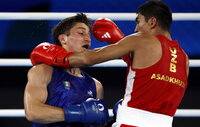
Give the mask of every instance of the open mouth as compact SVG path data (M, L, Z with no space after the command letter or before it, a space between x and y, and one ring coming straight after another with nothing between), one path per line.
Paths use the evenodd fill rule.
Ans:
M86 45L81 46L86 49L90 48L88 47L90 46L86 44Z

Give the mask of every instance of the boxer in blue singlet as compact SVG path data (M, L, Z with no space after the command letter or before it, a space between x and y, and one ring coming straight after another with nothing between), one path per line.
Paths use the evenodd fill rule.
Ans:
M25 89L24 98L24 102L26 118L30 121L34 122L33 126L36 127L92 127L95 125L104 125L108 120L108 110L105 104L102 99L103 97L103 89L102 85L99 81L85 73L79 68L68 68L52 66L45 64L39 64L34 66L29 70L28 75L28 81ZM62 46L66 50L72 52L80 52L90 47L90 20L83 14L81 13L69 18L64 19L55 26L53 30L53 36L55 44ZM45 43L45 45L40 45L42 50L51 54L52 48L54 51L56 47L52 47L48 45L50 43ZM38 59L31 59L32 63L36 60ZM35 54L40 52L34 51Z
M61 68L55 67L53 67L53 72L51 80L47 87L48 91L48 96L45 104L62 108L66 105L70 105L79 104L83 102L88 98L96 98L96 86L94 80L89 75L84 72L82 72L83 77L78 77L70 74ZM64 122L60 122L56 123L53 123L48 125L48 126L55 126L55 125L60 127L61 126L65 126L69 125L68 123ZM69 127L80 127L85 125L78 123L74 123ZM34 123L34 126L39 127L46 127L47 125L39 124L38 123Z

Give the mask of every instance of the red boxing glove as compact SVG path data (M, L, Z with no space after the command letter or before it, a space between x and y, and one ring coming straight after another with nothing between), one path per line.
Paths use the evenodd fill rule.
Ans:
M99 18L101 19L97 19L94 23L92 27L92 32L95 38L100 41L106 41L110 44L113 44L117 42L123 38L125 37L125 36L115 23L109 19L105 18ZM129 66L130 62L129 55L128 54L121 57Z
M47 42L44 42L40 44L36 47L35 47L31 53L30 58L33 65L35 65L43 63L50 65L65 67L70 67L68 59L73 53L74 52L68 52L63 48L57 45L51 44Z
M97 19L92 26L92 32L95 38L100 41L105 41L109 43L110 44L116 43L117 42L123 38L124 38L124 35L115 23L109 19L105 18L99 18L101 19Z

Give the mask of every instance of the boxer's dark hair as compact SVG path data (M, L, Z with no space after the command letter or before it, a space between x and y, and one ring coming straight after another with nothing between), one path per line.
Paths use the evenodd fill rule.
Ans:
M91 31L91 19L86 16L85 14L81 13L77 13L76 15L68 18L66 18L60 21L52 30L52 34L54 43L61 46L61 44L58 38L59 35L62 34L66 34L68 37L70 34L70 29L75 25L78 23L82 23L86 24L89 28Z
M137 9L137 13L140 14L141 14L145 17L145 21L148 21L150 18L155 17L157 20L160 27L164 30L170 31L170 26L172 22L172 13L170 8L163 2L159 0L151 0L146 2Z

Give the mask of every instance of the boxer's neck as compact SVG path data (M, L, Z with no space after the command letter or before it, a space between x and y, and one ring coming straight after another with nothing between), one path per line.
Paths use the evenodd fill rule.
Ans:
M79 77L83 77L83 76L81 72L80 68L69 68L65 70L72 75Z

